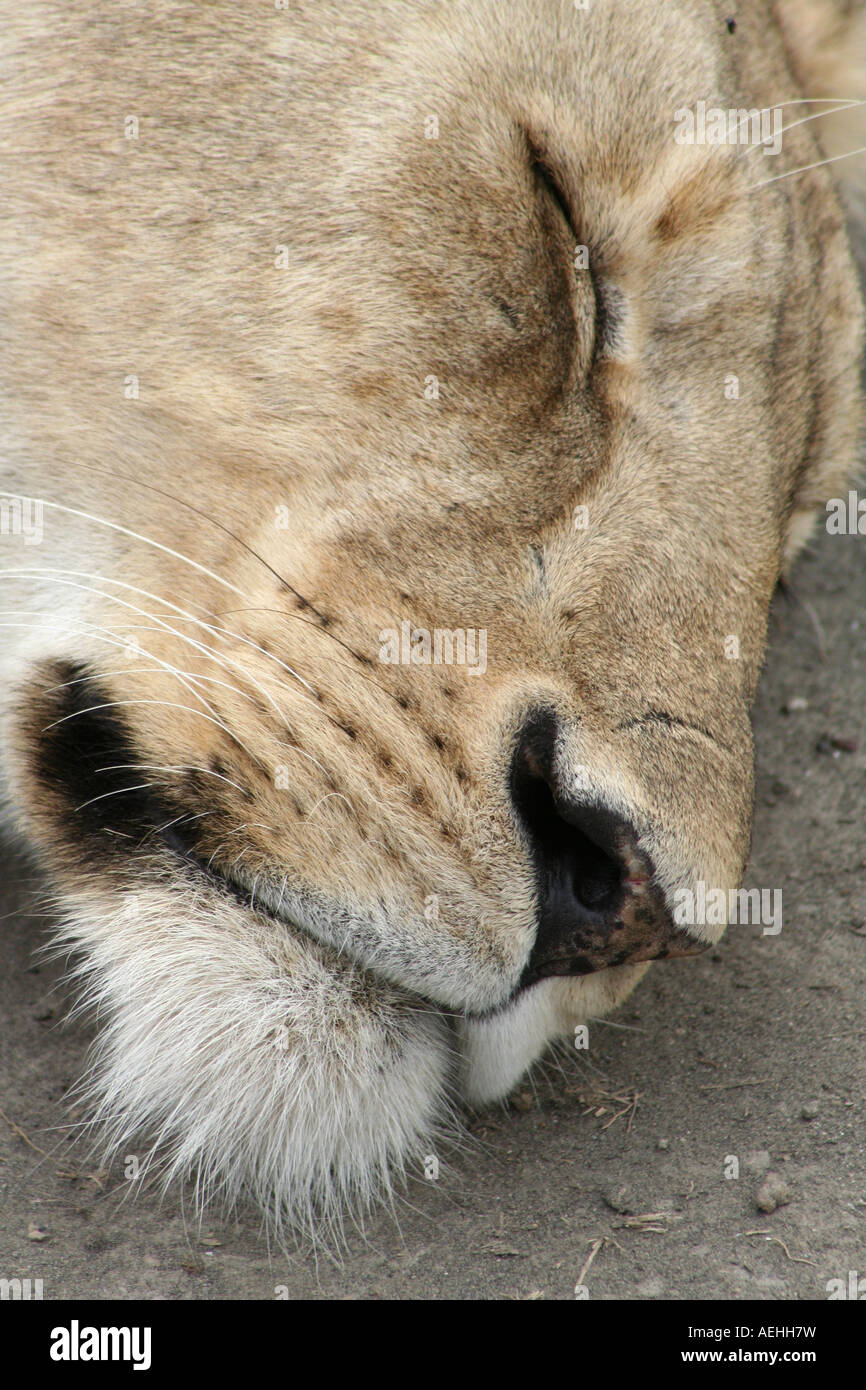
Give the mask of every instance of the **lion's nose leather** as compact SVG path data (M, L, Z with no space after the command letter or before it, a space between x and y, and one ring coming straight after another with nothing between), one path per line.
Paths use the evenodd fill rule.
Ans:
M637 833L627 820L572 788L562 786L556 771L557 720L553 710L538 710L529 715L519 739L511 770L511 795L532 854L538 885L538 921L535 941L520 983L523 988L549 976L587 974L612 966L658 958L698 954L707 946L674 922L661 889L655 884L653 863L638 847Z

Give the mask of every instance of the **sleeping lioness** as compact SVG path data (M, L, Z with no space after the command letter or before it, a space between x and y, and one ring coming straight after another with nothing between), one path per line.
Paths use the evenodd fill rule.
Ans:
M84 1003L97 1006L100 1035L89 1084L92 1114L115 1146L142 1132L165 1174L196 1174L200 1192L251 1193L277 1222L306 1224L368 1201L432 1150L456 1103L502 1097L551 1041L623 1000L655 958L694 955L724 929L676 910L701 884L725 898L739 883L748 851L752 793L751 704L761 664L769 600L828 498L847 485L857 441L861 305L843 215L862 167L863 13L834 0L508 0L294 0L290 3L3 4L2 630L2 770L8 818L40 856Z

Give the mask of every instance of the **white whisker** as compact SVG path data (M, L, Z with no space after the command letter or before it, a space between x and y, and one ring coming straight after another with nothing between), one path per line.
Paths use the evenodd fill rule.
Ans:
M243 591L211 570L187 556L144 535L109 520L90 513L41 498L31 499L42 506L63 512L105 526L129 537L143 542L187 564L216 581L224 587L244 597L249 597ZM14 498L21 495L0 489L0 496Z
M191 814L183 813L171 820L157 827L150 833L162 833L180 823L186 824L219 813L212 810Z
M219 721L194 708L179 703L153 699L141 698L111 701L92 706L84 710L77 710L45 726L42 732L47 732L72 719L101 710L120 707L143 705L157 706L186 712L213 724L230 733ZM258 766L264 769L260 761L236 736L232 735Z
M317 809L329 799L336 797L345 801L350 810L353 814L357 814L354 807L345 795L339 792L330 792L320 798L310 812L304 818L304 824L309 821Z
M268 699L282 719L287 722L284 714L273 698L247 670L231 658L217 652L215 648L199 642L172 626L162 618L101 589L88 585L81 585L60 576L72 575L81 578L96 579L139 594L154 602L160 603L185 619L203 628L211 635L225 635L252 647L271 659L307 689L312 695L316 695L315 689L290 667L250 639L232 631L206 622L161 596L127 583L101 575L72 570L43 567L21 568L0 571L0 579L5 575L47 576L57 583L102 597L158 624L161 628L193 646L197 650L206 652L222 665L229 665L240 671Z
M249 828L261 828L274 834L277 834L275 827L258 822L246 822L236 827L227 833L229 835L236 835Z
M115 676L123 676L131 674L170 674L181 677L195 684L207 683L218 685L231 691L249 702L254 703L254 697L231 683L209 676L175 667L171 663L163 662L159 666L149 667L136 662L123 667L92 672L85 676L45 688L47 693L52 693L78 685L102 680ZM160 660L140 647L143 654L155 660ZM198 692L191 690L189 692L199 698ZM206 704L211 713L215 713L210 706Z
M220 720L211 706L198 691L192 689L177 668L148 651L141 649L146 656L155 661L169 674L174 675L188 692L202 703L210 713L206 717L223 730L229 738L240 746L256 761L255 756L224 721ZM88 635L112 645L122 648L126 648L126 643L109 629L86 622L80 630ZM0 622L1 627L20 627L25 625L6 622ZM12 612L18 614L20 610L0 610L0 612ZM131 663L129 673L134 673L137 669ZM201 714L201 711L191 710L192 713ZM166 703L156 701L150 703ZM49 631L52 625L48 623ZM145 700L137 703L147 703Z
M781 180L861 154L866 154L866 145L848 152L817 161L762 181L747 187L746 192L751 192Z
M88 800L73 809L76 813L81 810L102 800L138 790L147 789L159 786L163 787L167 785L166 783L159 783L147 782L128 787L112 790L101 794Z
M783 126L776 134L780 136L797 127L816 120L866 105L866 99L838 99L840 104L835 105L831 110L816 112ZM763 142L756 142L737 156L737 161L763 149ZM828 102L833 99L820 99ZM810 102L815 99L804 99ZM797 104L792 102L783 104ZM764 108L770 110L774 108ZM738 127L742 123L738 122Z
M135 764L118 764L96 769L97 773L116 770L140 770L144 771L157 770L171 772L184 772L193 771L211 776L228 784L243 794L245 789L231 779L210 769L197 765L168 765L137 763Z

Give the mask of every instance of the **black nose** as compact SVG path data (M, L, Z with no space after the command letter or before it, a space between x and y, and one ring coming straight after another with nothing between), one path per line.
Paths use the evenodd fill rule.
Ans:
M565 787L557 770L558 721L553 710L539 710L526 721L517 746L511 770L511 797L530 845L536 871L539 905L536 939L521 982L522 988L553 975L582 975L612 966L649 959L698 953L706 947L673 922L649 858L639 849L637 832L631 822L608 807L584 785Z

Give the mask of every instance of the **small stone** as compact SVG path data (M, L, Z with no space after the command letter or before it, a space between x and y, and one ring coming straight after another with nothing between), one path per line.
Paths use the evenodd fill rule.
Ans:
M657 1150L662 1151L667 1151L670 1147L670 1141L666 1138L660 1138L657 1142Z
M858 751L859 747L859 739L855 737L846 737L832 736L830 740L832 747L839 751L847 753L854 753Z
M602 1194L605 1202L612 1210L625 1215L632 1215L637 1213L638 1207L634 1196L630 1188L624 1184L609 1189Z
M800 1112L802 1120L810 1121L815 1119L819 1115L820 1106L818 1101L812 1100L803 1105Z
M525 1091L516 1094L512 1096L510 1101L512 1108L520 1113L526 1113L530 1111L534 1108L534 1098L530 1092Z
M30 1222L28 1226L28 1239L32 1241L41 1242L47 1240L49 1237L47 1230L40 1224Z
M782 1176L774 1172L768 1172L755 1193L755 1201L759 1210L766 1213L771 1213L779 1207L790 1203L792 1195L790 1189Z
M806 698L799 696L795 696L784 703L782 707L782 712L787 715L794 713L803 711L809 708L809 702Z

